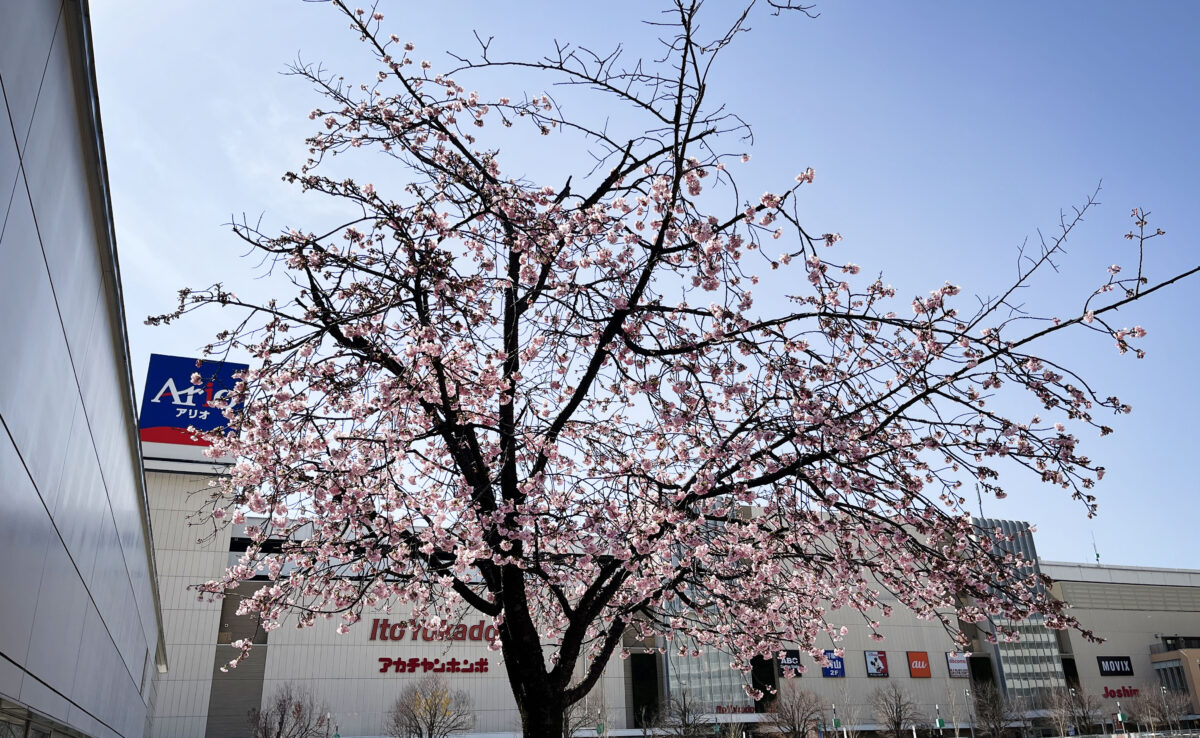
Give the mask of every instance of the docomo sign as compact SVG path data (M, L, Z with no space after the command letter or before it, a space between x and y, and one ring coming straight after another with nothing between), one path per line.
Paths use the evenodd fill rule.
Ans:
M494 625L485 625L483 619L471 626L465 624L449 625L439 628L419 627L414 621L400 621L393 623L385 618L375 618L372 622L369 640L396 641L404 640L406 635L410 633L409 641L469 641L493 643L498 637L498 632Z
M948 668L950 678L969 678L969 665L967 653L946 652L946 657Z
M239 380L234 375L248 370L248 365L155 354L151 354L139 419L139 436L142 441L149 442L198 446L209 446L209 441L193 438L189 426L203 432L227 427L228 423L219 404L234 388ZM192 384L192 374L200 374L200 385Z

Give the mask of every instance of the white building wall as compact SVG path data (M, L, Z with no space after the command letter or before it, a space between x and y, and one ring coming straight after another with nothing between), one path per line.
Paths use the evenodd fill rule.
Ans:
M1120 698L1103 696L1106 688L1113 693L1125 686L1148 691L1157 696L1160 683L1150 662L1150 646L1160 644L1158 636L1178 635L1200 637L1200 571L1188 570L1042 562L1041 569L1056 581L1055 594L1064 597L1073 604L1072 614L1088 629L1105 640L1094 644L1073 631L1065 635L1072 655L1083 688L1100 699L1106 713L1113 713ZM1133 668L1133 676L1101 675L1097 657L1129 657Z
M402 641L370 640L372 619L404 620L404 613L369 612L346 636L335 634L337 621L320 622L315 628L298 630L290 624L271 632L266 645L262 695L264 705L285 682L311 693L332 715L337 730L344 736L383 736L387 710L406 685L425 675L381 671L380 658L489 660L489 673L446 675L452 685L469 693L477 713L475 735L514 734L520 725L499 652L488 651L485 642L414 640L409 626ZM229 531L197 543L210 532L188 524L209 481L203 477L153 472L149 476L170 671L161 677L153 736L204 738L220 615L219 605L200 603L187 586L219 576L229 560ZM1155 633L1200 635L1200 572L1064 565L1042 562L1042 571L1065 582L1079 598L1074 614L1108 641L1101 645L1088 644L1075 634L1067 636L1084 688L1100 696L1104 687L1155 685L1148 649ZM843 723L867 730L877 724L870 700L875 689L896 684L916 703L921 726L929 727L940 710L949 737L956 721L964 735L973 716L965 691L971 686L968 678L951 678L945 655L957 648L939 622L922 621L897 605L893 616L882 621L883 641L871 640L861 616L851 610L826 613L827 620L851 630L840 646L845 649L845 678L823 678L819 665L805 654L800 659L808 668L804 677L781 681L784 693L801 689L817 695L825 705L826 723L832 722L834 704ZM602 703L609 731L627 729L625 663L614 658L591 701ZM1100 677L1095 656L1129 656L1134 659L1135 678ZM889 677L868 678L863 654L868 649L887 652ZM912 677L908 667L908 652L926 652L932 677ZM1171 606L1154 610L1144 596L1151 591L1170 598ZM753 715L731 715L720 719L755 720ZM476 615L463 620L468 626L485 619Z
M102 148L100 143L85 5L78 0L0 3L0 201L0 342L5 348L0 379L0 697L92 736L140 736L143 732L160 630L154 593L132 393Z
M837 705L838 716L844 723L866 728L876 723L871 704L871 696L875 690L895 683L915 703L924 723L932 723L935 717L935 705L940 707L942 718L951 726L954 712L964 729L969 715L964 690L970 686L969 678L950 678L945 653L958 650L940 623L920 620L906 609L897 606L891 617L882 620L880 631L886 638L882 641L873 641L860 616L853 612L831 612L826 617L832 622L848 625L850 631L844 640L836 645L845 648L845 678L823 677L821 669L810 656L802 655L800 661L808 667L803 677L779 680L785 695L790 690L803 690L817 695L825 705L827 724L832 722L832 705ZM867 676L864 652L869 650L886 651L889 673L887 678ZM907 654L910 650L927 652L931 678L910 677Z
M263 694L264 704L287 681L309 692L332 712L335 725L342 736L383 736L387 712L405 687L425 677L427 672L397 673L391 669L382 674L380 658L470 661L488 659L487 673L443 674L454 689L462 689L470 696L476 715L475 734L520 732L519 717L499 651L489 651L485 642L424 640L423 633L414 641L409 627L402 641L369 640L373 617L386 618L393 623L406 619L398 614L370 612L344 636L336 633L337 621L320 622L312 628L300 630L285 625L269 634ZM594 693L601 696L611 728L625 727L623 663L614 657ZM469 626L489 619L479 615L464 617L462 624Z
M342 736L383 736L386 713L405 686L426 674L380 673L380 658L411 658L489 662L487 673L446 675L452 685L469 693L476 711L476 734L519 732L519 719L500 653L489 651L485 642L412 641L410 628L402 642L369 639L373 617L402 621L407 615L370 611L346 636L336 634L336 621L322 622L312 628L297 631L290 623L270 633L267 644L259 647L267 654L262 694L264 706L279 687L288 682L309 692L333 714L333 721ZM156 550L166 646L170 668L157 678L157 697L151 731L152 738L205 738L221 610L220 604L200 601L191 586L221 576L230 559L230 527L217 532L193 524L211 477L149 470L146 474ZM607 724L614 728L625 727L624 663L615 658L594 692L606 710ZM468 625L487 620L482 615L463 620Z
M214 664L214 654L221 610L221 602L203 602L191 587L220 576L227 566L230 535L228 528L216 532L193 524L194 515L201 505L199 499L209 488L210 477L147 471L147 484L151 505L163 616L164 631L169 667L157 680L157 696L151 734L155 738L204 738Z

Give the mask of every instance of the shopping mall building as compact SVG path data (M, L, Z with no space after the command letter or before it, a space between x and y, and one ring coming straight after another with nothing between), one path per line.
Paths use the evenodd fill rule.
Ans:
M194 526L189 516L222 468L207 461L181 428L220 420L208 404L222 388L190 385L191 360L157 356L149 371L138 427L85 1L33 0L0 4L0 242L0 341L9 357L0 364L0 738L39 736L210 738L248 735L247 714L288 684L307 692L330 715L332 731L344 736L382 736L386 711L407 683L438 672L471 696L477 736L516 732L517 716L499 655L487 649L489 623L470 617L448 631L432 632L407 624L404 613L374 612L344 637L329 628L262 630L235 614L236 598L206 604L188 587L215 577L248 546L243 527L208 530ZM850 634L843 657L822 668L805 655L784 654L807 671L779 688L814 692L826 707L826 722L864 731L874 726L870 697L880 685L897 685L917 703L925 727L938 716L965 732L976 717L966 691L985 681L1024 701L1036 718L1047 690L1066 685L1095 696L1108 716L1128 694L1166 691L1189 694L1191 712L1200 706L1200 571L1042 562L1041 568L1084 625L1108 640L1101 645L1025 622L1021 641L994 646L976 632L971 652L959 655L941 628L898 611L885 625L883 644ZM637 735L640 718L682 693L716 720L754 724L762 715L720 653L680 660L630 642L631 657L612 660L589 705L610 735ZM1008 528L1027 555L1037 556L1027 525L1005 521L980 521ZM258 645L236 670L219 669L235 655L230 642L249 637ZM777 676L778 664L763 664L763 676Z
M235 614L236 599L206 605L186 588L217 576L246 549L245 526L232 526L213 536L187 522L215 472L196 460L189 471L160 447L146 460L170 670L159 676L152 735L186 738L244 735L247 712L288 684L312 696L342 736L384 736L385 715L403 688L429 673L441 673L470 696L475 712L475 735L513 735L518 729L518 717L499 655L487 650L489 621L476 616L440 633L415 627L399 612L370 612L346 635L335 634L335 623L302 630L284 627L266 634ZM976 631L971 653L958 653L942 626L917 619L900 608L884 623L882 644L853 631L842 644L846 655L824 667L796 651L784 657L805 667L804 676L788 679L780 676L781 664L770 665L780 689L812 692L825 704L827 722L858 731L876 730L871 696L880 686L895 684L915 702L919 728L926 736L937 717L966 736L975 720L970 688L989 681L1023 705L1032 731L1047 724L1046 695L1055 688L1070 687L1093 695L1110 732L1118 710L1128 711L1135 693L1159 694L1161 686L1190 692L1195 710L1200 651L1183 648L1200 643L1200 571L1040 562L1041 571L1055 579L1054 593L1076 604L1074 614L1107 641L1095 645L1074 633L1051 631L1034 622L1016 624L1023 637L1017 642L993 644ZM744 694L742 675L727 668L729 659L716 652L694 659L653 652L631 640L629 659L613 659L588 707L611 735L642 735L640 718L683 692L715 721L744 723L747 729L762 720L762 707ZM1037 557L1028 524L984 519L981 525L1005 527L1026 554ZM247 636L257 643L248 662L229 672L219 669L238 653L229 643Z

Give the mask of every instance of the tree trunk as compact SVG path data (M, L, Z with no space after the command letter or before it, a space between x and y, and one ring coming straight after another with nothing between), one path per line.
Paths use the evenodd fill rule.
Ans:
M522 720L522 738L558 738L563 736L564 726L564 710L560 694L559 699L530 700L530 704L521 705L520 709Z

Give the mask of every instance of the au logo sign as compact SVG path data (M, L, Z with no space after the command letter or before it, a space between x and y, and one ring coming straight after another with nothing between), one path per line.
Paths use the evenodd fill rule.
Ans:
M906 653L909 666L910 677L915 678L931 678L931 671L927 652L919 652L909 651Z
M199 446L210 445L207 441L193 439L187 428L193 427L199 431L209 431L227 427L228 423L219 404L233 389L238 381L233 375L247 370L248 365L216 361L200 360L190 358L151 354L139 420L141 441ZM201 383L193 385L192 376L198 372Z

